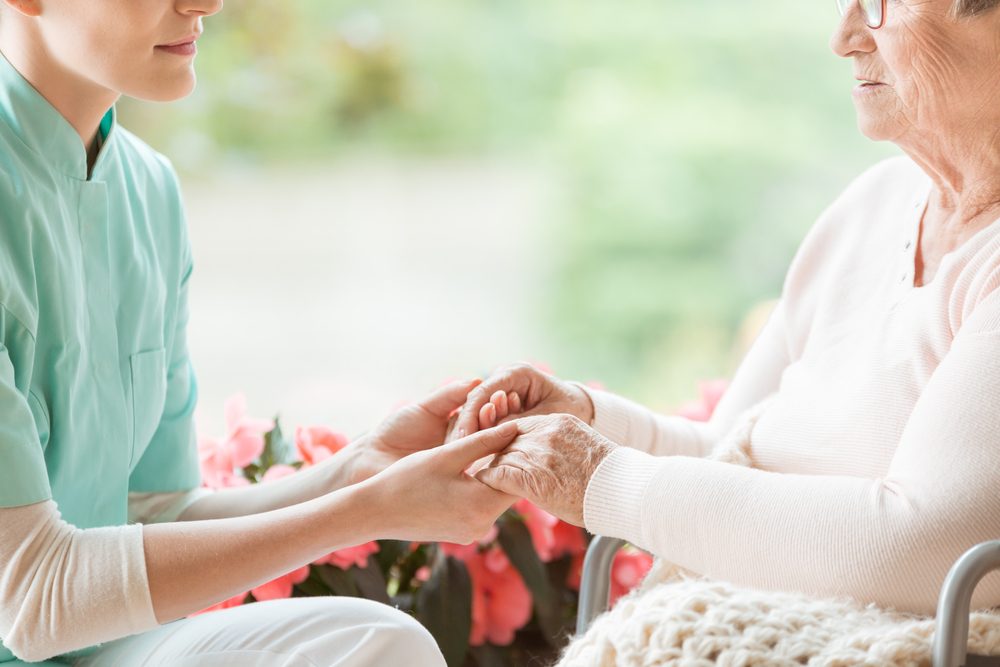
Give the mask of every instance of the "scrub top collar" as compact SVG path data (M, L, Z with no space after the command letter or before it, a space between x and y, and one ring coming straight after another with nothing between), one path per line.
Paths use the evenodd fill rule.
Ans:
M69 122L0 54L0 115L27 148L38 155L40 161L52 167L72 179L87 181L87 151L79 135ZM108 159L109 147L116 135L115 129L117 125L115 108L111 107L105 114L100 125L102 145L93 169L91 180L96 180Z

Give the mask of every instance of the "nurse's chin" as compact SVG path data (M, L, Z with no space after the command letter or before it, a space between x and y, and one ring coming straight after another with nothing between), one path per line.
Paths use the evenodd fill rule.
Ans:
M136 99L153 102L169 102L182 99L190 95L196 89L197 77L192 69L179 76L163 77L149 82L141 86L136 86L133 90L122 91L123 94Z

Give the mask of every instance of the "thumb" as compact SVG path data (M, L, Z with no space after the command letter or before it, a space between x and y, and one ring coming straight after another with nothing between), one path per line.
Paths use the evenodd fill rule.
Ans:
M523 485L514 477L521 472L521 471L502 465L486 467L475 474L476 480L490 487L496 491L521 498L524 494Z
M420 405L434 415L443 418L449 416L451 412L461 407L465 403L468 393L483 381L477 378L473 380L460 380L449 383L440 388L421 401Z
M463 471L476 461L484 457L501 452L515 440L519 433L518 423L510 422L494 428L483 430L444 446L439 449L440 455L446 458L458 469Z

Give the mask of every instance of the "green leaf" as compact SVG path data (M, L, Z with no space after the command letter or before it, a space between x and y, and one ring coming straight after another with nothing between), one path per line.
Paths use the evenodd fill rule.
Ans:
M279 416L275 416L274 421L275 425L273 429L264 435L265 446L260 458L260 466L264 471L274 465L289 462L291 453L290 447L284 436L281 426Z
M552 585L545 567L534 548L529 531L522 520L505 514L498 522L499 532L498 541L514 567L518 570L532 595L537 620L549 644L553 646L559 645L568 628L567 623L561 612L560 597L556 588Z
M410 553L410 542L406 541L392 540L378 540L379 550L374 556L383 574L389 572L393 565L405 557Z
M316 566L310 568L310 575L306 580L296 585L295 588L306 596L328 596L332 594L328 586L320 579Z
M327 585L333 595L356 597L363 597L360 592L354 578L350 573L328 564L313 566L323 583Z
M349 572L353 577L361 597L389 604L390 600L387 590L387 584L382 572L373 558L369 557L368 565L364 568L352 567Z
M470 651L476 662L477 667L513 667L514 663L512 652L508 647L500 647L489 644L473 647Z
M472 621L472 586L469 574L462 562L442 554L437 557L429 580L422 586L417 594L417 618L430 632L437 642L449 667L461 667L465 661Z

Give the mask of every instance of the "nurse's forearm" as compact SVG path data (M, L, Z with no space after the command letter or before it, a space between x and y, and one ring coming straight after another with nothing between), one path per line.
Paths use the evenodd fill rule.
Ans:
M368 484L356 486L293 506L263 513L233 518L148 525L143 527L143 540L150 594L156 619L162 623L182 617L268 581L337 549L373 540L384 530L376 502L368 497Z
M362 438L352 443L333 456L316 465L303 469L292 475L262 484L220 490L195 501L180 514L178 521L194 521L240 517L272 511L306 502L351 485L356 462L363 452L366 441Z

